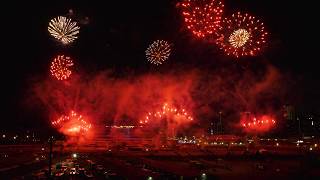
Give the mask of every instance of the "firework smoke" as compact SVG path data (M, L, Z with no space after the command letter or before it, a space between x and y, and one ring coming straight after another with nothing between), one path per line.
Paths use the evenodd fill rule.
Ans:
M229 71L191 70L179 72L155 73L146 73L144 74L119 78L113 75L113 71L104 71L92 76L83 74L76 76L67 84L60 81L53 81L49 78L42 80L35 80L32 90L33 94L32 99L33 103L37 102L47 109L51 121L54 121L63 114L66 114L73 110L90 118L90 122L96 131L100 127L116 125L128 125L137 126L146 113L162 107L164 102L170 103L176 106L183 107L192 115L193 121L185 123L171 123L168 129L174 129L175 133L169 132L165 134L174 135L183 135L195 132L197 128L204 129L211 121L215 120L216 115L219 111L223 111L223 120L226 128L234 129L234 125L240 123L240 112L247 111L258 112L261 114L269 114L274 112L282 103L279 97L283 97L284 87L281 74L273 66L266 66L268 67L258 72L247 70L237 74ZM135 130L136 136L147 136L140 130ZM150 131L156 127L160 133L162 126L150 126ZM122 136L114 132L109 132L115 136ZM238 127L240 132L242 127Z

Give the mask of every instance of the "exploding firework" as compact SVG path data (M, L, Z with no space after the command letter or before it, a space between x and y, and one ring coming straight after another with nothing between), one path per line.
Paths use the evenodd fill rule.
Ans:
M219 0L185 0L182 4L182 15L186 24L187 28L196 36L200 38L203 38L214 34L219 28L222 17L224 4Z
M70 67L74 65L72 60L70 57L62 55L58 55L52 62L50 67L50 71L52 75L53 76L59 80L65 80L69 78L72 73L72 72L70 69Z
M148 112L146 116L145 116L143 120L140 120L140 124L145 124L151 122L149 121L159 120L167 118L171 119L174 121L179 122L177 123L188 122L193 121L193 118L190 113L187 112L184 108L180 109L177 108L173 106L171 106L167 103L164 103L162 107L162 108L157 111L152 112Z
M258 117L260 118L254 117L246 117L241 120L241 125L244 129L244 131L249 132L266 132L275 127L276 123L276 121L272 118L269 116L263 115L265 116Z
M64 115L55 121L53 121L51 122L53 126L54 127L64 134L71 136L84 135L91 129L91 124L86 121L85 120L82 116L82 115L77 114L75 111L72 111L68 114L70 115Z
M244 56L255 56L260 51L261 51L266 42L266 37L268 33L265 30L263 22L253 16L246 14L242 14L239 12L234 14L229 18L223 19L221 26L217 34L218 38L216 42L220 47L220 48L224 50L227 55L233 55L237 57Z
M152 63L157 65L161 64L166 60L168 59L171 53L171 48L170 44L166 41L162 40L156 40L149 46L145 52L146 52L146 56L148 61Z
M62 16L58 16L57 18L52 19L49 23L48 30L51 35L55 38L62 42L63 44L67 44L71 43L79 37L76 36L80 33L79 32L80 27L76 25L78 24L75 22L74 22L70 19Z

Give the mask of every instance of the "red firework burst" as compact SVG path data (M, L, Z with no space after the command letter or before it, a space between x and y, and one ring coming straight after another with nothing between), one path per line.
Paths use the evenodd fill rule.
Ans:
M276 123L276 121L272 118L270 116L264 115L258 118L256 117L250 117L242 118L241 123L242 128L244 128L244 131L249 132L266 132L275 127Z
M74 65L72 60L70 57L62 55L58 55L52 62L50 68L51 75L58 79L59 80L65 80L69 78L72 73L72 72L70 69L70 67Z
M64 134L72 136L79 135L83 135L87 133L90 129L91 128L91 124L86 121L85 120L82 115L77 114L75 111L72 111L68 114L70 115L64 115L55 121L53 121L51 122L54 127Z
M158 110L153 112L148 112L143 119L144 120L140 120L140 124L145 124L151 121L156 120L160 120L164 118L169 118L179 123L186 122L186 121L189 122L193 120L194 119L191 115L191 114L187 112L184 108L180 109L177 108L168 104L169 103L164 103L161 109Z
M182 7L182 15L186 24L187 28L196 36L200 38L204 38L213 34L218 30L222 16L223 12L223 7L224 7L223 3L219 0L184 0L181 5Z
M217 34L218 38L216 42L220 47L220 48L224 50L227 55L232 55L237 57L244 56L254 56L258 54L266 43L266 37L268 33L265 30L264 24L258 19L253 16L246 14L242 14L239 12L231 16L231 17L223 19L221 25L220 29Z

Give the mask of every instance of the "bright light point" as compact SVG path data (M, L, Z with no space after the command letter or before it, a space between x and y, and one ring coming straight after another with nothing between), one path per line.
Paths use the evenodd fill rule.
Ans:
M73 153L72 156L73 158L77 158L77 154L75 153Z
M279 146L279 143L276 143L276 146Z
M309 150L312 151L313 149L314 148L310 147Z
M150 175L148 178L148 180L152 180L153 179Z
M7 135L3 134L2 137L5 138L6 136Z
M317 147L317 144L314 144L314 147Z

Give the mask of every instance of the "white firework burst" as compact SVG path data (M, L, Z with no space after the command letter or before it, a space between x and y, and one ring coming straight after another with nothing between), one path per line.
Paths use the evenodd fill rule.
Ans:
M145 52L146 52L146 56L148 61L152 63L157 65L161 64L166 60L168 59L171 53L171 46L167 41L161 40L156 40L149 46Z
M48 30L51 35L55 38L62 42L63 44L67 44L71 43L78 38L78 36L80 28L81 27L77 26L77 23L72 21L72 20L63 16L58 16L50 21L49 23Z

